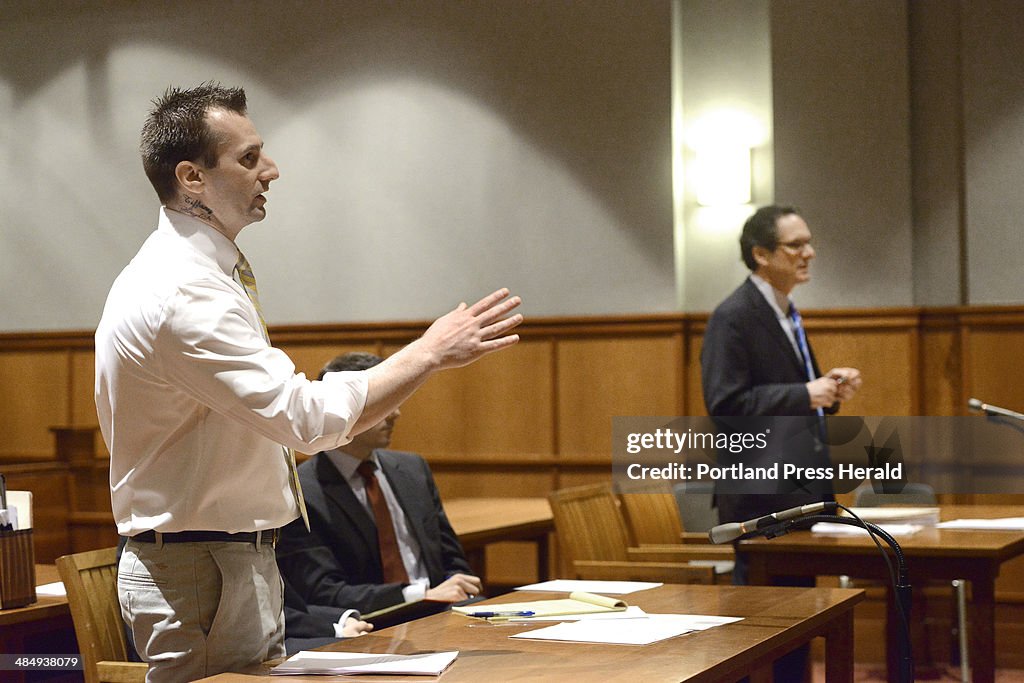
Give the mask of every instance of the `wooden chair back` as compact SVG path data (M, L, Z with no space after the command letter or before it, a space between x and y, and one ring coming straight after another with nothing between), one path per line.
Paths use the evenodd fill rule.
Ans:
M711 585L717 583L715 569L711 566L688 565L676 562L621 562L577 561L574 566L581 577L590 580L662 582L663 583Z
M85 683L143 683L148 667L144 664L128 661L126 637L117 594L117 548L107 548L58 557L55 563L65 587L82 660Z
M620 511L618 500L609 484L596 484L569 488L551 492L548 497L551 506L560 549L567 555L570 561L585 560L609 560L624 561L628 559L627 550L630 544L627 530Z
M618 580L659 581L669 583L715 583L715 573L711 567L690 565L687 561L645 561L640 558L633 558L635 548L630 547L630 538L620 507L620 502L609 484L597 484L564 489L550 493L549 497L560 548L567 558L575 578L598 580Z
M659 544L670 544L679 543L683 529L675 496L667 486L659 490L654 488L624 491L620 496L625 517L634 545Z

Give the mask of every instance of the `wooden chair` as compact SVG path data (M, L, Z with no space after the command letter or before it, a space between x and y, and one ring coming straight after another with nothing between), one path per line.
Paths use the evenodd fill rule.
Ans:
M689 561L694 564L712 566L717 574L722 576L732 573L736 554L731 546L712 546L705 530L690 532L683 527L676 494L666 484L641 487L632 487L619 495L633 545L644 551L650 560ZM681 549L680 542L686 544Z
M675 498L668 490L660 491L649 488L642 490L619 493L626 521L635 545L660 544L670 544L679 543L682 536L683 530Z
M116 578L117 565L116 548L107 548L58 557L56 564L66 590L82 661L85 683L144 683L148 667L146 664L128 661L125 633L117 595Z
M613 580L644 580L671 583L715 583L715 573L713 567L691 565L684 553L675 557L663 551L656 557L648 557L642 548L631 547L628 531L620 510L618 500L608 484L598 484L559 490L549 494L556 530L561 548L571 560L575 578Z

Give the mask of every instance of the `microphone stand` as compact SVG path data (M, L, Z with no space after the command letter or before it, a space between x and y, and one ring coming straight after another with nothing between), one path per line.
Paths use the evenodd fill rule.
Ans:
M899 662L898 679L899 683L914 683L914 666L909 628L911 609L912 588L908 580L905 557L898 543L892 535L873 523L865 522L857 517L850 518L831 515L812 515L764 527L745 535L741 538L762 535L769 540L784 535L790 531L794 525L800 524L805 529L807 523L821 522L838 523L863 528L872 535L882 538L892 549L897 561L897 573L893 576L891 564L890 569L897 611L902 620L899 641ZM882 553L889 565L889 558Z

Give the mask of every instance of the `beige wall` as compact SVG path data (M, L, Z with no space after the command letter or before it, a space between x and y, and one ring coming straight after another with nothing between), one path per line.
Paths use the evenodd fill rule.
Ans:
M138 132L148 104L170 84L193 84L210 78L247 87L251 114L282 174L270 191L267 220L244 231L239 241L257 272L265 310L272 323L427 318L504 284L524 296L527 314L663 311L675 307L671 226L669 114L669 4L658 0L565 2L314 2L38 3L4 2L0 45L0 289L29 295L5 300L0 330L92 328L110 283L154 225L158 205L137 161Z
M138 129L149 101L167 85L213 78L247 85L254 117L283 173L270 194L270 217L243 233L240 243L256 266L271 323L431 318L458 301L506 284L525 296L528 316L708 310L744 276L734 244L742 214L719 220L710 232L689 212L678 236L673 235L670 95L672 0L515 2L303 3L258 1L240 18L228 3L40 3L16 0L4 4L0 49L0 284L8 296L0 313L0 331L92 328L110 282L151 228L157 207L136 155ZM770 123L768 139L755 150L755 202L785 201L805 208L819 248L813 285L797 291L802 307L1020 302L1022 290L1016 222L1024 207L1013 189L1024 181L1020 95L1022 7L1012 0L893 2L889 0L676 0L682 23L683 100L686 117L719 100L739 102Z

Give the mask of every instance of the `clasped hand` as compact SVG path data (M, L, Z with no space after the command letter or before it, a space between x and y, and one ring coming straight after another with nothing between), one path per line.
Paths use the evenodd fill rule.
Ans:
M848 400L854 396L861 386L862 382L860 371L854 368L844 367L838 367L830 370L826 375L806 383L809 396L811 409L824 408L831 406L836 403Z

